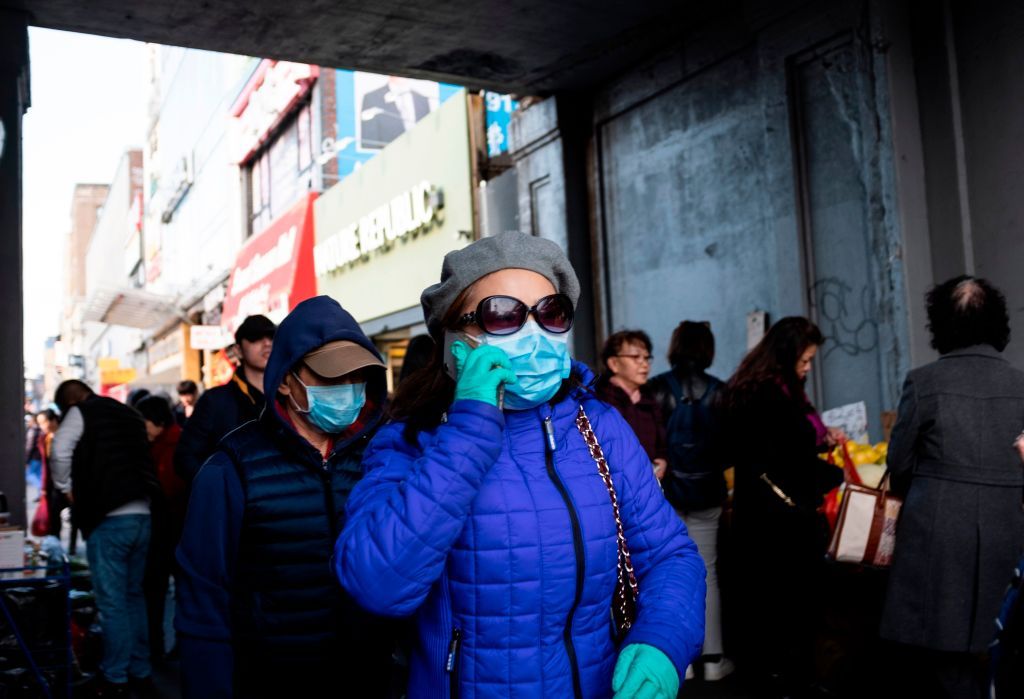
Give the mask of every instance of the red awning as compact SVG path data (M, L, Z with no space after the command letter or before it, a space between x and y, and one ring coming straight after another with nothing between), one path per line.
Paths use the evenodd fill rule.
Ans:
M318 194L310 192L264 230L247 241L238 254L223 304L222 323L232 334L248 315L264 314L277 324L298 303L317 294L313 260L314 235L312 205Z

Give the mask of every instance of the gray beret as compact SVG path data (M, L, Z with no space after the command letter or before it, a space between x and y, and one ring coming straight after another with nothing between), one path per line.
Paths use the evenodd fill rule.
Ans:
M567 294L575 307L581 292L576 274L562 249L553 241L520 232L507 232L491 237L483 238L464 248L447 253L443 262L440 282L425 289L421 296L421 303L429 332L437 339L443 335L442 319L458 296L473 283L490 273L504 269L517 268L536 272L547 278L559 293Z

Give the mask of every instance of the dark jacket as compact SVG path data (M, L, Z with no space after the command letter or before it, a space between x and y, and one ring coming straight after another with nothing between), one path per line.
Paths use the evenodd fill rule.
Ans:
M102 522L106 514L134 500L153 499L160 496L160 490L151 459L144 421L138 412L114 399L95 395L77 404L82 416L84 427L82 436L74 450L71 470L73 499L72 520L86 538Z
M820 459L817 433L807 415L812 408L802 396L790 397L779 384L767 381L727 412L726 434L731 435L729 454L735 467L732 532L736 565L750 572L752 583L737 587L736 615L743 620L738 641L740 653L756 672L784 674L796 681L808 678L812 674L814 639L820 607L817 598L824 594L823 563L827 540L827 522L817 511L826 493L843 481L842 471ZM762 473L795 503L790 507L762 478Z
M937 361L908 373L887 460L895 480L895 490L906 495L899 522L881 631L884 638L941 651L983 653L993 637L993 620L998 613L1008 574L1024 550L1024 471L1013 442L1024 426L1024 374L1010 366L992 347L980 346L949 353Z
M251 384L245 379L244 370L240 367L227 384L206 391L198 400L192 415L184 426L175 455L175 470L186 483L191 483L204 463L214 451L224 436L244 423L258 419L266 401L260 387Z
M727 490L723 472L725 467L721 446L720 418L717 400L723 386L721 380L702 371L684 372L675 367L668 372L652 377L646 388L659 406L665 422L669 466L662 484L667 497L676 509L688 512L720 506L727 496Z
M177 558L180 568L176 625L178 632L185 697L268 696L319 692L344 677L345 691L354 696L385 696L392 649L385 627L359 609L341 589L331 574L330 558L334 540L341 529L347 496L360 477L362 451L380 420L386 387L383 373L367 386L368 404L355 427L337 438L327 459L297 433L279 403L271 402L258 421L247 423L226 437L195 479ZM284 376L308 351L334 340L352 340L377 353L350 315L328 297L318 297L301 303L279 326L266 376L274 395Z
M173 413L176 424L182 429L187 423L189 418L186 415L185 406L181 403L177 403L173 408Z
M343 585L365 607L394 617L415 614L417 637L410 659L409 699L460 697L467 699L545 698L610 699L617 650L612 637L610 607L616 588L617 531L611 501L576 420L583 407L607 459L640 592L638 614L624 643L643 643L663 651L681 677L704 641L705 566L683 523L662 496L646 455L620 414L584 389L574 388L557 401L526 410L504 411L478 400L455 400L449 407L446 422L407 441L400 421L383 427L368 447L364 463L367 474L354 491L347 507L349 519L335 549L334 567ZM587 385L592 378L585 367L574 363L573 372Z
M596 383L595 390L599 398L616 408L633 430L650 460L658 458L667 459L667 447L665 429L665 417L662 413L660 405L654 400L647 387L641 387L641 398L635 405L624 390L610 381L610 375L602 375Z

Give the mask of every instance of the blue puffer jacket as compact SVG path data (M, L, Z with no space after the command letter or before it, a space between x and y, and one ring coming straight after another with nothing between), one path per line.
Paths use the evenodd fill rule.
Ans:
M609 697L616 652L611 633L610 606L616 586L616 529L609 495L575 423L578 406L585 408L610 465L640 589L638 617L625 643L647 643L665 652L682 676L687 664L698 654L703 641L705 568L694 544L659 489L649 461L629 427L615 410L580 389L557 404L520 412L504 412L480 401L457 400L438 429L421 433L415 447L403 439L401 422L383 428L367 448L363 468L368 471L347 502L348 523L336 543L334 565L342 585L370 612L398 616L416 613L418 632L411 665L410 699L459 696L468 698ZM556 450L547 451L542 422L549 417L553 424Z

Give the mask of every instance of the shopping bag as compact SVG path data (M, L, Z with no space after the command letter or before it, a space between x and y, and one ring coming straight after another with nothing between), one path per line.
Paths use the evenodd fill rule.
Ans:
M890 565L894 549L897 522L903 501L889 492L889 479L886 473L877 489L851 483L846 484L835 528L827 554L832 560L886 569Z
M845 487L850 484L862 485L861 478L849 453L845 441L838 448L842 456L843 463L841 466L844 473L844 483L826 494L820 511L824 514L828 522L830 533L835 531ZM834 452L830 451L827 457L828 464L839 467L836 463Z
M48 499L44 493L40 498L31 523L31 535L38 537L43 537L49 535L49 504Z

